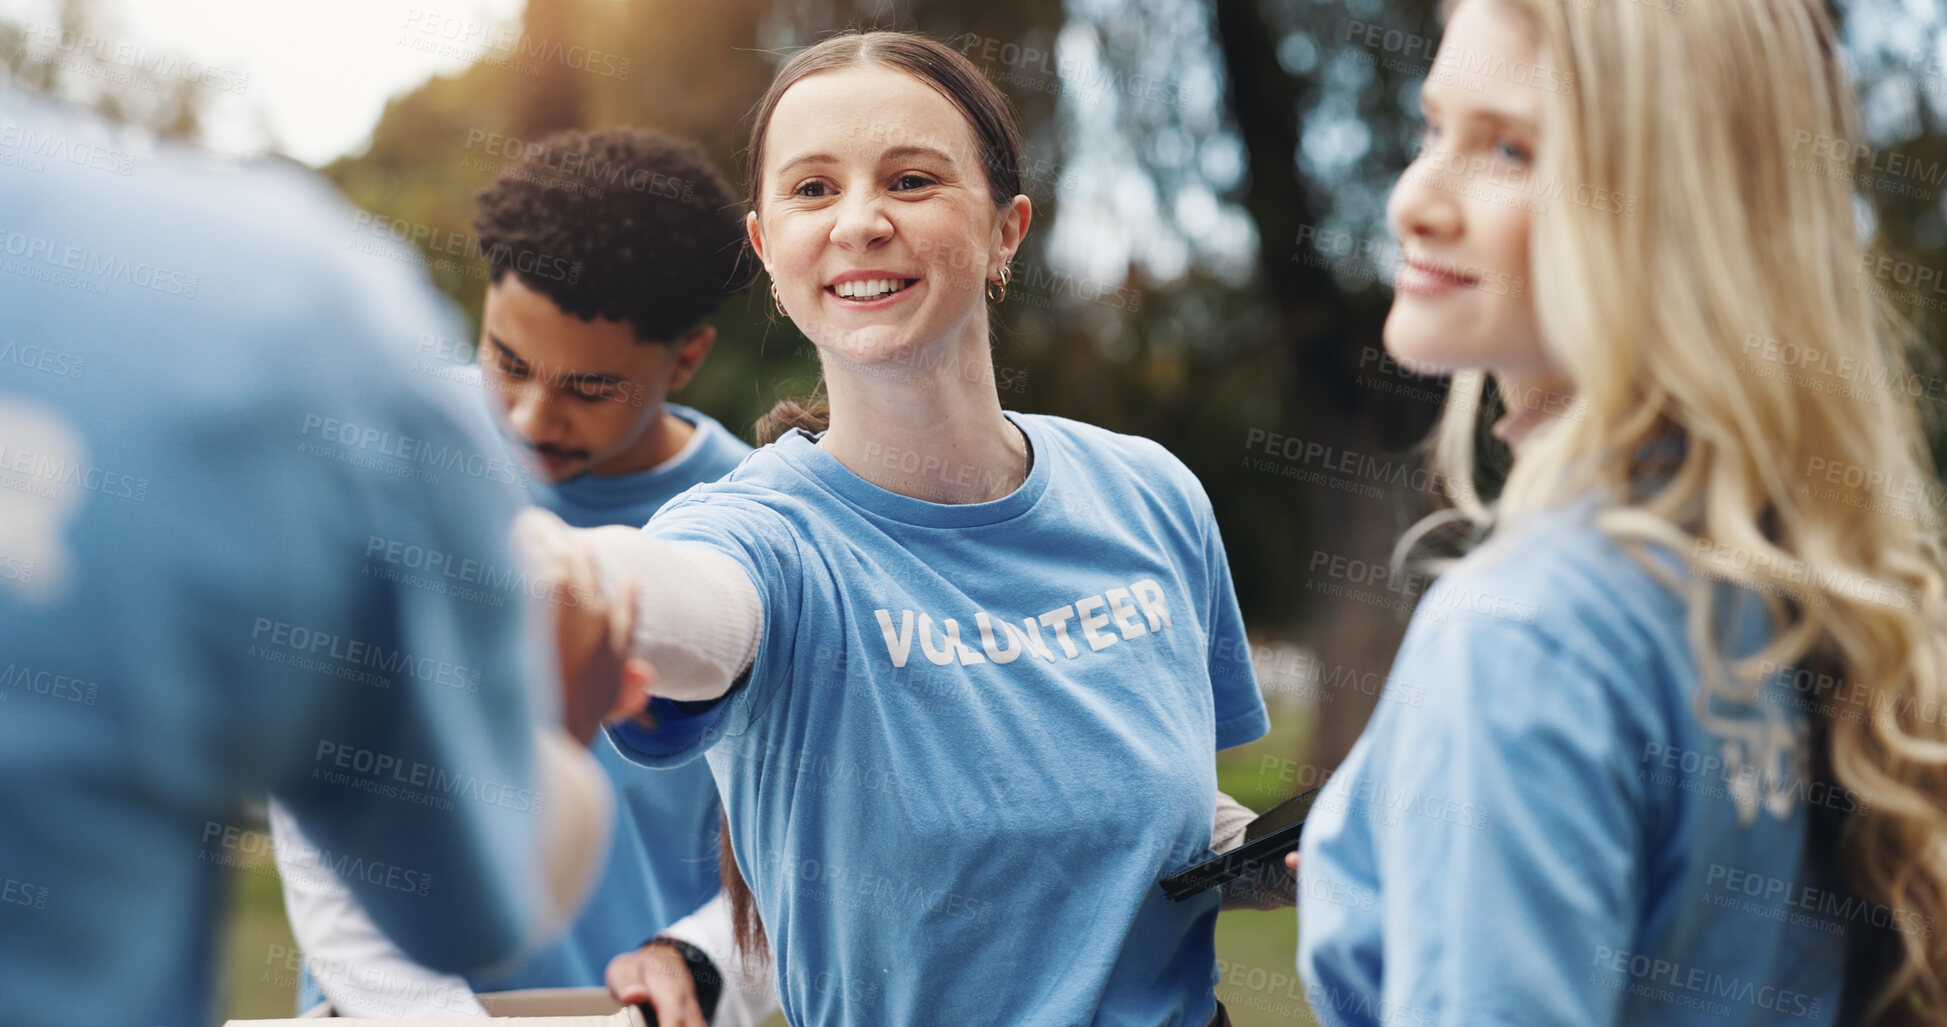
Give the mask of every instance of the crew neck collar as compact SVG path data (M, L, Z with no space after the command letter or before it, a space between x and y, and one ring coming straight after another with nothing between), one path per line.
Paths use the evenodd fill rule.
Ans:
M1010 494L988 502L965 504L942 504L893 492L861 478L835 456L816 445L823 435L795 429L778 440L780 455L821 486L844 501L876 517L914 526L938 528L973 527L1000 523L1027 513L1045 493L1052 475L1053 452L1031 418L1004 411L1007 420L1021 430L1033 454L1027 479Z

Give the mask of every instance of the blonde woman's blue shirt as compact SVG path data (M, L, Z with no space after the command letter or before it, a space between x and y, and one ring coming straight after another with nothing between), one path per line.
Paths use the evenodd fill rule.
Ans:
M659 539L721 551L746 569L762 597L765 625L752 668L726 697L694 713L660 702L661 730L614 729L623 751L653 764L681 763L705 751L728 807L734 849L770 934L785 1016L796 1025L947 1023L1205 1025L1214 1013L1216 893L1179 904L1163 899L1158 879L1207 853L1216 793L1215 750L1258 738L1269 726L1250 666L1229 655L1248 652L1226 558L1207 498L1193 475L1156 443L1057 418L1014 414L1034 453L1026 484L997 502L947 506L884 491L859 478L801 432L758 451L727 479L674 500L647 527Z
M1828 1024L1841 1022L1846 941L1888 924L1888 917L1823 881L1808 862L1809 807L1852 813L1864 802L1809 775L1804 718L1788 674L1772 674L1761 700L1711 705L1720 733L1707 731L1692 708L1699 672L1686 633L1686 600L1596 525L1587 503L1541 517L1464 559L1428 591L1409 629L1387 687L1417 701L1385 702L1321 797L1305 832L1301 867L1299 971L1322 1024ZM1766 636L1766 620L1755 595L1726 589L1723 644L1728 652L1753 653ZM1679 567L1669 552L1655 552L1661 567Z

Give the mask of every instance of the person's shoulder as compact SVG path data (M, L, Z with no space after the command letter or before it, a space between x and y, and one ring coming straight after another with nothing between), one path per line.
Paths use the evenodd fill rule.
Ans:
M1098 458L1151 467L1183 468L1181 462L1161 444L1144 436L1123 433L1085 422L1050 414L1012 413L1010 417L1029 426L1031 430L1075 451L1089 454Z
M0 304L21 326L67 326L96 386L72 406L96 423L83 425L99 438L137 409L152 428L139 443L195 459L288 458L294 443L337 465L334 472L291 476L306 487L399 491L405 482L442 476L513 478L490 438L467 428L467 399L414 360L432 342L456 347L466 334L455 304L434 290L417 251L383 231L383 221L354 208L319 176L285 160L237 160L129 133L81 110L38 98L0 93L0 114L32 129L127 145L132 165L126 176L64 163L35 176L0 170L0 221L101 285L88 303L73 303L71 291L26 277L0 276ZM233 453L198 443L219 432L242 447ZM377 463L397 471L391 483L363 470Z
M1624 540L1601 524L1601 506L1586 501L1541 512L1497 533L1441 577L1435 588L1451 591L1470 587L1486 589L1537 605L1535 622L1551 625L1653 621L1681 615L1682 600L1664 573L1680 570L1681 565L1666 548Z
M783 586L792 576L790 569L804 565L805 535L817 535L815 526L824 520L815 504L816 489L805 489L790 461L779 456L775 443L753 450L732 471L718 479L692 485L661 506L642 528L646 533L667 543L700 545L731 557L749 570L762 589Z
M355 371L369 359L393 369L430 328L458 333L454 309L431 289L417 252L405 240L414 229L355 208L320 176L284 158L232 158L178 143L137 137L86 112L36 97L12 96L0 100L10 118L48 131L75 134L105 133L132 153L127 177L68 167L7 183L12 222L52 225L55 244L81 251L101 250L103 266L143 266L143 289L122 292L145 302L174 298L181 323L201 321L220 332L274 326L285 329L262 339L269 348L299 350L307 340L329 335L331 358ZM236 348L236 338L211 332L205 347L218 356Z
M665 409L680 419L689 422L701 436L698 456L701 462L706 465L705 472L714 471L713 477L718 477L734 468L754 450L750 445L715 418L695 408L666 401Z
M1415 649L1436 654L1435 660L1458 660L1493 656L1514 660L1519 654L1625 689L1644 691L1647 679L1679 676L1688 659L1685 637L1686 598L1682 590L1681 563L1666 549L1623 541L1601 525L1597 504L1580 503L1540 513L1498 533L1431 582L1414 615ZM1508 674L1495 688L1553 687L1535 675Z
M805 491L801 486L804 474L788 451L804 442L787 435L775 442L737 454L734 465L720 477L693 485L670 500L656 515L659 519L691 507L705 507L717 510L747 510L774 519L780 510L802 502Z
M1140 487L1159 488L1196 505L1209 506L1208 497L1200 481L1183 461L1162 444L1152 439L1054 415L1017 413L1009 415L1027 426L1032 438L1052 443L1101 478Z

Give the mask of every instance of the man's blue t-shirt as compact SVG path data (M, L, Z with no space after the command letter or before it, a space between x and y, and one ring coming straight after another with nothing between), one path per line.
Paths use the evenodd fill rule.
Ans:
M520 594L465 600L387 556L409 552L510 569L506 533L520 496L516 473L470 409L399 359L418 337L453 333L457 317L395 243L357 252L336 243L356 214L319 179L284 165L252 167L148 144L19 93L0 93L0 121L68 148L128 153L129 175L61 160L0 167L0 709L0 977L0 1024L210 1024L213 951L227 868L265 855L244 814L246 800L274 790L304 821L370 915L414 958L443 971L471 970L513 956L541 919L540 809L532 750L536 722L559 718L551 676L524 637Z
M576 920L561 939L509 972L469 978L476 992L538 988L603 986L608 962L698 908L720 890L718 867L719 809L716 784L702 762L654 770L623 758L612 744L598 741L592 749L617 791L616 818L607 866ZM698 484L717 480L737 466L751 448L705 414L676 404L664 404L668 411L697 429L683 450L657 468L623 475L583 475L555 485L533 480L528 487L534 501L579 528L621 523L640 527L672 497Z
M1162 897L1158 879L1208 854L1216 794L1214 752L1258 738L1269 725L1248 661L1242 622L1209 501L1192 474L1157 444L1054 417L1010 414L1032 443L1033 467L1024 486L996 502L946 506L887 492L861 479L799 431L757 452L728 478L675 499L645 529L662 540L710 547L743 565L763 598L764 632L751 669L727 697L694 714L658 700L661 730L611 729L626 753L652 763L679 764L704 751L726 801L736 855L769 932L784 1013L796 1025L947 1023L1204 1025L1214 1013L1216 893L1175 904Z
M533 502L557 514L571 526L583 528L611 525L643 526L669 500L694 485L715 481L731 471L750 453L752 448L714 419L691 407L665 402L664 409L696 429L681 451L659 466L647 470L615 475L583 474L557 484L531 479L528 489Z
M1416 613L1375 717L1316 804L1305 829L1301 867L1299 969L1319 1020L1327 1024L1827 1024L1840 1022L1846 941L1885 923L1886 913L1849 898L1812 871L1807 844L1809 805L1850 814L1861 800L1810 776L1804 720L1790 688L1773 679L1767 700L1742 708L1712 707L1719 731L1706 730L1692 706L1700 674L1685 630L1686 601L1598 527L1584 504L1537 518L1462 561L1430 588ZM1755 653L1767 630L1756 597L1740 592L1726 652Z

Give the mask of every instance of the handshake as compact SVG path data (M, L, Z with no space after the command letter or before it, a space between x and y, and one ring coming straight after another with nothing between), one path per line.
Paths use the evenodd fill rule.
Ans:
M721 697L754 656L763 621L758 593L743 569L728 557L701 547L667 545L638 530L616 525L585 529L572 528L547 511L532 507L516 517L512 531L514 548L531 583L529 594L546 594L562 695L564 727L586 745L605 722L645 717L651 691L677 700L698 701Z

